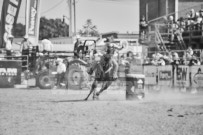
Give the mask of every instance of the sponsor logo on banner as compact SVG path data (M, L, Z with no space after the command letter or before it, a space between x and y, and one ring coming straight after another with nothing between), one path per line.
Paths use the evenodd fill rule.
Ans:
M171 71L159 71L159 79L162 81L166 81L171 80L172 76L172 75Z
M0 76L17 76L17 68L0 68Z
M1 88L13 85L14 84L20 84L21 82L21 75L22 67L22 63L23 62L19 61L15 60L17 61L1 61L0 64L0 88Z
M144 66L145 81L145 84L151 85L155 85L156 84L156 80L157 70L156 66Z
M168 86L172 84L171 82L172 80L172 66L170 65L168 66L158 66L158 84L161 85Z
M38 21L37 23L38 16L37 12L38 14L38 2L40 1L36 0L30 0L30 10L29 19L29 23L28 32L29 36L36 36L37 32L37 25Z
M21 0L4 0L2 10L1 18L1 22L0 33L1 33L0 38L0 48L4 48L5 47L5 43L6 43L8 39L8 35L13 35L13 28L16 23L20 7L21 3Z
M192 84L193 86L198 87L203 87L203 72L201 68L202 67L191 67L192 81L193 79Z
M175 85L178 86L188 86L189 84L189 67L187 66L180 66L176 68L175 76L176 74L175 81L176 82Z

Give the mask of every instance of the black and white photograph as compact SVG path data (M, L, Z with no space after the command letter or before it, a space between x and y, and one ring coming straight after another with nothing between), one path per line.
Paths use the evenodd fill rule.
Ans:
M203 135L203 0L0 0L0 135Z

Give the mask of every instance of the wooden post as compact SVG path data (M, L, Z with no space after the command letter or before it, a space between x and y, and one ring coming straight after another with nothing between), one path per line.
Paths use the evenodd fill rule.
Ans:
M69 30L69 37L70 37L74 36L72 34L72 0L67 1L70 3L68 3L69 7L69 17L70 15L69 19L70 17Z

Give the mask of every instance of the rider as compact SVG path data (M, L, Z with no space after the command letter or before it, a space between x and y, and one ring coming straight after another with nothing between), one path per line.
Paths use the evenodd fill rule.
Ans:
M118 78L117 74L118 70L118 64L116 60L113 57L115 50L118 49L117 47L112 45L111 42L107 42L109 43L106 43L106 54L104 54L101 58L101 59L97 64L90 68L89 74L92 74L94 70L96 70L95 75L95 79L92 85L90 92L85 100L87 100L91 94L93 92L94 92L93 99L99 96L101 92L102 92L108 88L112 83L114 81ZM95 89L97 88L97 84L100 82L104 82L100 91L95 94Z

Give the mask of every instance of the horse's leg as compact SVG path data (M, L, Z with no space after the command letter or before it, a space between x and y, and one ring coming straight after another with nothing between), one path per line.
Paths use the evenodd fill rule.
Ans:
M91 87L91 89L88 95L84 100L88 100L89 96L93 93L91 92L94 92L97 87L97 83L98 83L95 79Z
M96 93L97 97L98 96L111 85L113 81L105 81L102 85L102 87L99 92Z

